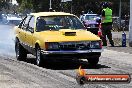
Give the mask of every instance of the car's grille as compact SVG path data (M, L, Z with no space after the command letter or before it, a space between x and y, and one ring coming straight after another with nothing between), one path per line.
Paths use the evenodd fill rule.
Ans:
M80 43L72 42L70 43L60 43L60 50L88 50L90 47L90 42L86 42L88 43L84 42Z

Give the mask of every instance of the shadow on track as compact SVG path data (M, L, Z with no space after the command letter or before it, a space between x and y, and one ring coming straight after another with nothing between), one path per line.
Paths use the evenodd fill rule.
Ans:
M49 59L51 60L45 60L44 65L42 67L47 69L58 70L67 70L78 69L81 64L83 70L84 69L95 69L108 68L112 68L110 67L105 65L99 64L97 66L93 66L89 65L87 61L79 60L72 59L62 60L59 59L55 60L51 59L53 60ZM35 62L34 58L28 58L25 62L33 64L35 64Z

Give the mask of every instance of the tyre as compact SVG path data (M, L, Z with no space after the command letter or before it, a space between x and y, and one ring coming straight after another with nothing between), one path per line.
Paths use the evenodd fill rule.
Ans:
M15 47L16 56L17 60L26 60L27 56L27 52L19 42L20 41L16 40Z
M95 57L87 59L89 64L92 66L96 66L97 65L99 61L99 57L97 57L93 58Z
M43 65L42 54L41 55L41 50L39 46L37 46L36 49L36 65L41 66Z

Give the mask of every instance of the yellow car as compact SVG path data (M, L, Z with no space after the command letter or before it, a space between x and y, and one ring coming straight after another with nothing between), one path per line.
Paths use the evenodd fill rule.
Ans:
M24 18L21 23L17 26L15 28L15 45L16 57L18 60L22 60L26 58L27 56L27 54L32 54L36 56L35 60L37 65L43 65L44 60L46 59L50 60L51 59L57 59L55 58L64 59L87 59L90 65L96 65L98 62L101 55L102 47L100 38L95 35L92 33L86 30L84 26L80 21L77 16L74 15L69 13L59 12L40 12L38 13L32 13Z

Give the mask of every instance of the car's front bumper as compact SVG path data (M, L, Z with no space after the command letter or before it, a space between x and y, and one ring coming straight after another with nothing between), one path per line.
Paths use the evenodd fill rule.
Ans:
M102 51L102 49L91 49L87 50L83 50L69 51L62 51L64 50L58 51L47 51L41 50L41 53L45 55L52 54L81 54L94 53L101 53Z
M84 50L70 51L47 51L41 50L41 52L45 59L46 58L51 59L49 58L54 59L52 58L56 59L54 58L59 59L83 59L94 58L102 56L101 55L102 50L100 49L92 49L94 50L90 49L92 50Z

